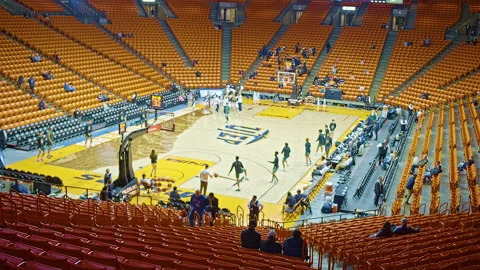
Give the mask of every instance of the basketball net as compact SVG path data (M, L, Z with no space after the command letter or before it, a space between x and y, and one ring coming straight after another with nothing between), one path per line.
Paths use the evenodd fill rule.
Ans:
M288 77L283 77L282 80L283 87L286 88L286 87L290 82L290 78Z

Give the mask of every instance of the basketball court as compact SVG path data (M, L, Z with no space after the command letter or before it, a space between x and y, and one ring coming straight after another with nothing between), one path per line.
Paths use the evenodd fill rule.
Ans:
M176 181L173 185L178 186L182 197L187 198L200 186L198 175L207 163L212 174L217 172L220 177L211 179L208 185L208 192L214 192L220 200L220 206L236 211L237 205L244 207L253 195L257 195L260 201L266 205L265 216L279 220L281 216L281 207L287 192L308 185L312 166L305 165L305 139L309 138L312 144L312 163L318 161L322 156L315 153L318 131L335 119L337 126L335 132L334 141L348 133L351 127L369 113L365 111L336 107L327 107L326 111L317 111L315 107L302 106L295 107L270 103L257 106L245 105L243 113L233 112L228 123L222 113L214 113L204 114L203 109L197 109L194 115L186 109L175 112L175 132L161 131L144 135L133 141L133 167L138 180L144 173L149 177L151 170L149 155L154 148L158 155L157 176L167 176ZM120 137L117 131L94 138L93 147L86 148L82 142L61 148L53 152L53 158L43 163L36 163L34 157L12 164L12 168L28 170L60 177L68 188L68 196L78 196L84 193L88 188L90 192L97 192L103 187L103 175L108 167L111 171L115 179L118 174L118 156ZM228 174L235 156L239 156L247 172L247 177L242 175L240 185L241 192L236 190L235 172ZM146 201L167 200L169 191L146 195L143 189L138 202ZM280 167L277 173L279 181L276 185L271 182L271 172L273 165L268 161L273 161L275 151L279 151ZM291 147L291 155L288 161L289 165L284 171L281 164L283 156L280 152L286 142ZM128 127L127 133L140 127Z

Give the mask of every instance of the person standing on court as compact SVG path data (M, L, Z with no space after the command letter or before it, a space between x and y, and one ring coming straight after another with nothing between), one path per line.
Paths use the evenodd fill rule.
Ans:
M336 124L334 119L332 119L331 124L330 122L329 128L331 132L330 132L332 137L334 136L334 132L337 126L337 124Z
M376 182L375 184L374 191L375 195L374 200L374 204L377 208L380 197L383 193L384 189L383 178L381 175Z
M289 146L288 147L288 143L285 143L284 149L283 147L281 154L282 153L284 155L283 157L282 164L285 171L285 163L288 167L288 164L287 159L289 158L291 150Z
M325 140L325 155L328 160L330 150L332 146L333 143L330 134L327 134Z
M52 147L53 147L54 142L53 138L54 140L53 126L51 126L47 132L47 137L46 144L48 148L47 154L47 158L51 159L50 158L52 157L51 152Z
M93 136L93 131L92 122L90 119L87 123L87 125L85 127L85 147L87 147L87 143L89 139L90 141L90 147L92 146Z
M204 195L206 195L208 183L208 179L213 177L213 175L208 171L209 165L207 164L205 164L205 169L201 171L199 176L200 180L200 192Z
M150 177L156 177L157 165L157 158L158 158L157 154L156 154L154 149L152 149L150 156L151 163L152 169L150 175Z
M264 205L257 200L257 196L255 194L252 198L252 199L248 204L247 206L249 210L249 219L252 220L258 220L259 214L263 209L264 207Z
M112 180L113 180L112 177L112 175L109 169L106 169L106 172L104 176L104 185L107 185L108 182Z
M277 150L274 154L274 160L269 162L273 164L272 175L271 183L272 182L276 183L274 181L275 179L277 184L279 180L277 176L276 175L276 171L277 173L279 166L279 162L278 153Z
M196 190L195 194L191 196L190 204L191 208L190 215L189 213L189 217L190 227L194 227L195 223L194 225L195 214L196 212L199 216L199 226L203 226L203 216L205 208L208 203L208 201L207 197L201 194L200 190Z
M37 162L39 162L43 161L43 157L45 153L45 140L43 136L43 132L41 131L40 131L38 136L37 139L38 154L37 158Z
M317 140L316 140L318 143L316 152L318 153L318 152L320 148L320 153L323 153L325 149L325 135L324 135L322 130L319 130L319 134Z
M247 173L241 161L239 161L239 157L237 155L235 159L235 162L233 162L230 170L228 174L229 176L233 169L235 169L236 179L237 188L236 191L240 191L240 175L243 173L245 173L245 178L247 174Z
M305 152L306 164L307 166L311 164L312 163L311 160L310 156L311 152L311 143L309 142L309 138L306 138L305 141L306 141L305 144Z

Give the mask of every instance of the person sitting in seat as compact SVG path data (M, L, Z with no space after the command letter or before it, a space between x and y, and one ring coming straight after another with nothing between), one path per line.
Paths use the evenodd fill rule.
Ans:
M302 234L300 230L296 229L295 229L292 234L293 236L285 240L283 246L283 253L284 255L293 257L302 258L308 259L308 249L303 239L301 238Z
M46 71L42 70L42 76L45 80L49 80L54 79L54 76L49 72L51 71Z
M396 227L389 222L390 221L385 221L383 226L381 230L375 234L370 235L370 237L374 238L379 237L383 237L388 238L392 236L393 235L393 231L395 228Z
M267 253L274 253L281 254L282 252L282 246L281 244L276 242L276 240L277 240L275 231L272 230L268 232L267 238L266 240L262 240L260 244L260 251Z
M441 163L439 162L441 161L437 161L435 166L432 168L428 170L424 173L424 179L423 177L424 182L429 183L431 183L432 177L433 177L443 172Z
M195 74L196 77L201 77L201 72L200 71L196 71Z
M423 99L424 99L428 100L429 98L429 94L430 93L426 92L421 95L419 96Z
M135 91L132 96L131 102L134 103L138 102L137 101L137 94Z
M353 162L353 157L348 153L347 153L344 158L344 161L336 165L335 172L339 172L339 171L344 169L351 165Z
M47 108L46 107L45 101L43 98L39 103L39 110L43 110Z
M169 196L169 200L172 201L176 201L181 200L180 194L178 193L177 188L178 187L174 186L172 191L170 192Z
M299 190L298 188L297 193L294 197L294 198L296 201L297 204L300 200L302 200L300 204L302 207L308 209L311 215L312 213L312 211L310 203L308 198L304 193L303 195L300 189Z
M53 56L53 60L56 62L60 62L61 60L61 58L57 52L54 52Z
M152 182L152 180L146 178L146 174L142 174L142 180L141 178L140 182L145 189L146 191L147 189L147 193L150 193L150 191L153 187Z
M465 170L466 170L467 167L469 167L474 164L474 160L472 155L468 161L464 161L459 164L458 167L458 171L461 172Z
M98 100L102 102L105 102L110 100L110 99L106 93L104 92L103 92L98 96Z
M64 90L68 92L72 92L76 91L76 88L71 84L73 83L69 83L65 82L63 86Z
M257 227L257 222L254 220L250 220L248 229L242 231L241 236L241 246L244 248L254 249L258 250L260 247L261 239L261 235L257 232L255 230L256 225Z
M41 56L38 55L38 54L34 54L30 56L30 60L35 63L37 62L41 62L42 60Z
M407 222L407 218L402 218L401 222L401 226L397 227L393 230L393 234L404 235L412 233L416 233L420 232L420 228L415 228L415 229L407 225L408 221Z
M292 192L288 192L287 195L287 197L285 203L286 206L291 209L292 208L295 206L296 202L296 201L292 194L290 193Z

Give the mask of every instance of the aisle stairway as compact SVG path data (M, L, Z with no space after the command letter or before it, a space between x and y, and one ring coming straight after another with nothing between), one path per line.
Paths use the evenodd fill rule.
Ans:
M322 48L320 55L315 62L307 78L305 79L304 84L304 93L301 94L306 94L306 92L310 86L313 82L316 75L322 66L324 62L328 55L326 48ZM342 27L335 27L332 31L328 39L329 44L330 43L332 49L334 46L336 41L340 35L341 31L342 31Z
M365 3L362 3L359 9L358 9L354 19L352 23L352 26L356 26L357 27L361 26L363 19L363 17L368 6L368 2L363 2Z
M192 63L185 51L182 47L180 43L172 31L172 30L168 24L165 20L157 20L172 44L180 56L187 67L192 67Z
M388 64L392 55L395 44L399 33L395 31L389 31L386 38L384 47L375 75L373 82L370 89L370 94L371 100L375 100L375 98L379 92L382 81L388 66Z
M409 8L406 20L405 29L408 30L413 30L415 25L415 21L417 13L418 4L418 0L412 0L412 1Z
M275 34L273 37L266 46L268 50L272 50L274 45L276 44L289 28L289 25L283 24ZM254 72L258 67L261 64L262 60L257 58L257 59L247 71L245 74L248 75ZM248 80L248 76L244 76L246 77L242 79L241 78L240 83L243 84Z
M451 41L453 42L449 44L445 50L444 50L434 58L426 65L415 73L411 78L406 81L406 83L396 89L392 94L393 96L397 96L401 94L401 93L409 88L416 80L420 78L439 62L459 45L462 43L459 41Z
M231 55L232 34L232 30L233 26L232 23L224 23L222 26L222 59L221 66L222 64L221 74L221 78L222 82L230 81L230 77Z

